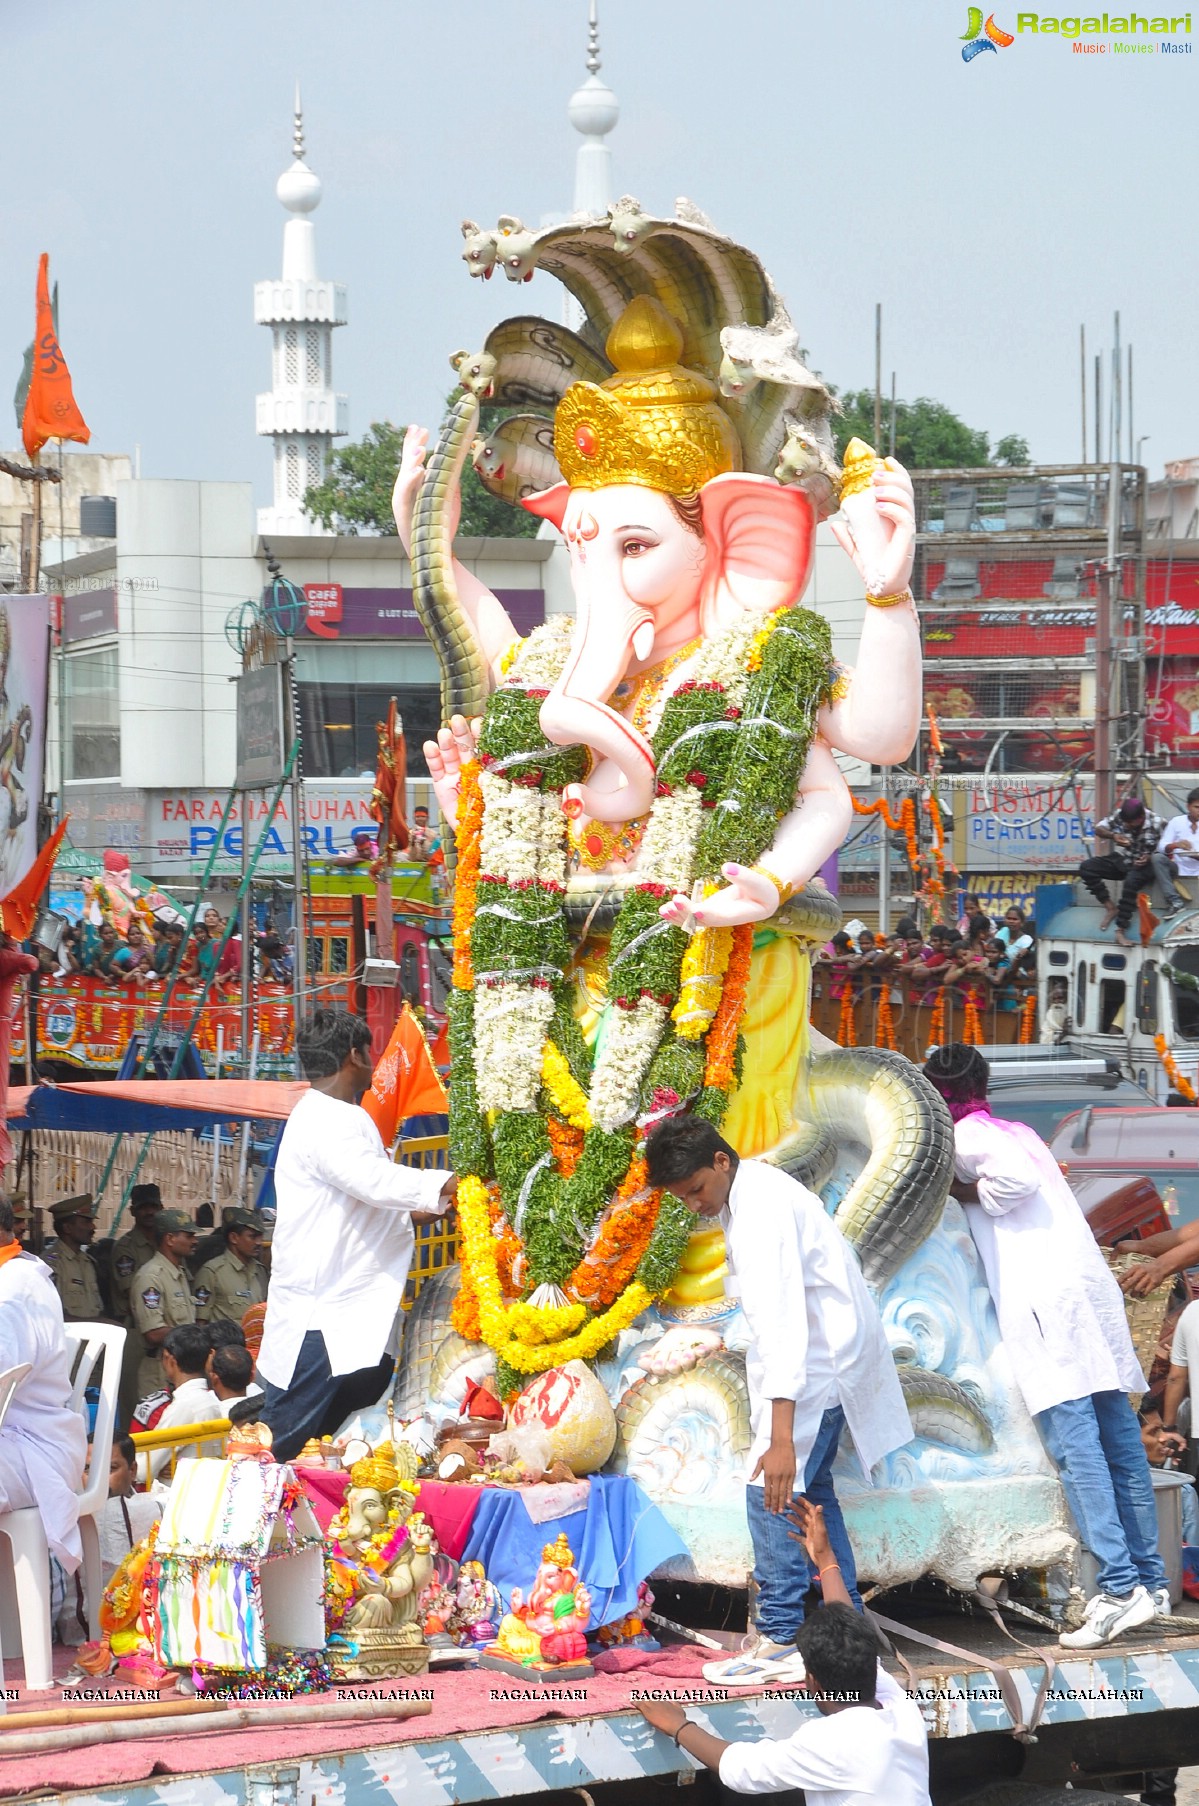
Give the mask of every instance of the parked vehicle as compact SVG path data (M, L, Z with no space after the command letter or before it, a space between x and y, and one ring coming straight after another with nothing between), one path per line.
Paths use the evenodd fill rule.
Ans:
M1081 1057L1067 1048L1005 1046L980 1048L991 1065L990 1102L994 1115L1025 1123L1051 1142L1062 1120L1094 1105L1149 1106L1153 1100L1143 1086L1122 1072L1116 1058Z
M1050 1147L1077 1189L1080 1180L1142 1177L1152 1182L1162 1201L1167 1220L1162 1226L1176 1228L1199 1218L1199 1111L1143 1105L1110 1107L1105 1096L1102 1105L1089 1104L1062 1119L1053 1136Z

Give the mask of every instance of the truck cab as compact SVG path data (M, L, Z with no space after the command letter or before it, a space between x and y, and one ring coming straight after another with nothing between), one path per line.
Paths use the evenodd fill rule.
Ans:
M1063 1037L1080 1055L1118 1059L1121 1069L1163 1104L1176 1089L1162 1052L1192 1086L1199 1080L1199 909L1190 909L1155 926L1147 943L1142 946L1135 919L1130 930L1131 948L1117 946L1114 925L1101 932L1102 913L1095 901L1071 884L1043 885L1036 894L1035 921L1038 943L1038 1015L1042 1025L1064 1015Z

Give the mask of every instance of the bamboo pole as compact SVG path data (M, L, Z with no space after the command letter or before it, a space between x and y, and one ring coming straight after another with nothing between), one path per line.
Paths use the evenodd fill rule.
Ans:
M13 1713L0 1717L0 1746L12 1732L61 1726L79 1727L94 1723L141 1720L147 1717L224 1713L228 1711L228 1701L196 1698L150 1701L89 1707L64 1706L59 1708Z
M0 1743L0 1755L29 1754L54 1754L101 1743L132 1742L151 1738L185 1736L246 1729L277 1730L305 1726L370 1721L379 1727L381 1741L387 1723L432 1713L431 1701L392 1701L380 1696L367 1700L338 1700L301 1707L289 1701L278 1706L230 1707L218 1717L196 1719L182 1714L153 1718L149 1722L89 1724L57 1731L6 1733Z

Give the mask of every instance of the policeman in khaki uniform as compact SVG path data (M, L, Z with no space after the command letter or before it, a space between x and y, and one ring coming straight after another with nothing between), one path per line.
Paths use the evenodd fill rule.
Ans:
M233 1207L223 1213L223 1235L225 1251L206 1262L195 1276L193 1287L198 1322L229 1320L240 1324L247 1308L266 1301L267 1277L258 1259L258 1250L263 1240L263 1225L253 1212Z
M160 1189L154 1182L135 1185L130 1195L130 1211L134 1225L113 1243L109 1264L109 1288L115 1317L128 1331L123 1356L119 1400L121 1419L127 1424L139 1398L138 1375L144 1344L133 1317L130 1293L133 1275L157 1254L157 1244L153 1230L153 1219L163 1207Z
M130 1289L130 1301L135 1326L143 1340L144 1352L139 1364L137 1386L139 1398L162 1388L161 1346L171 1328L196 1322L195 1305L185 1265L197 1237L196 1225L182 1211L162 1210L153 1219L158 1252L134 1274Z
M91 1194L82 1194L58 1200L50 1208L57 1244L46 1256L53 1273L62 1306L64 1320L68 1322L95 1322L104 1318L104 1312L97 1272L88 1250L95 1233L95 1207Z
M130 1197L130 1212L134 1225L114 1243L111 1260L111 1287L114 1310L118 1320L131 1330L134 1326L130 1297L131 1282L135 1273L157 1253L157 1244L153 1229L153 1219L163 1207L160 1189L157 1184L140 1184L133 1187Z

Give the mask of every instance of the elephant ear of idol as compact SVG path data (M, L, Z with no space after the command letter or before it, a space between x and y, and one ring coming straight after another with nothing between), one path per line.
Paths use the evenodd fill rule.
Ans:
M799 355L798 334L757 256L717 231L695 209L682 205L682 217L655 218L638 210L635 234L615 244L612 218L604 216L531 231L506 215L493 235L500 247L498 264L515 281L538 269L557 278L583 311L583 323L577 332L545 319L522 315L501 323L488 337L485 349L496 365L492 398L498 405L549 418L574 383L603 384L614 372L604 346L629 302L642 295L658 300L679 322L684 332L683 364L720 386L719 403L736 429L745 471L775 480L791 421L800 419L824 466L836 464L830 421L835 404L820 377L808 369ZM544 472L544 460L524 456L519 447L512 456L485 459L476 465L484 485L511 502L520 502ZM804 468L786 462L783 480L809 496L817 520L835 507L835 491ZM535 439L531 428L524 427L525 442ZM540 486L551 487L554 472Z

